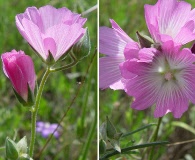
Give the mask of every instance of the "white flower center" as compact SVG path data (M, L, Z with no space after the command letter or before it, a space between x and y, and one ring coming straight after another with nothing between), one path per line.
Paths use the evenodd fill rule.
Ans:
M171 62L171 59L163 56L156 57L156 61L155 59L153 66L154 68L154 72L160 73L159 74L159 75L163 81L167 81L167 82L169 81L176 80L178 76L180 69L173 63L175 62Z

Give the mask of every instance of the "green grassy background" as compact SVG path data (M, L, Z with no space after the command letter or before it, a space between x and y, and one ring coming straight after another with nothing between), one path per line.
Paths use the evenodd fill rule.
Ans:
M38 120L41 121L53 123L57 123L63 115L77 91L79 86L79 82L81 82L85 75L88 67L92 63L89 72L75 102L62 123L62 129L60 138L58 139L53 138L46 149L40 157L35 159L59 160L60 159L78 159L82 156L85 143L86 144L89 134L90 128L95 125L96 121L97 105L97 57L90 63L97 46L97 12L96 10L84 16L89 19L88 20L85 25L89 29L92 47L90 56L84 59L78 64L70 69L63 71L51 74L46 83L40 105L40 108L38 116ZM66 7L77 13L81 13L97 4L97 0L74 0L70 1L54 0L7 0L9 1L0 0L0 53L8 52L13 49L22 50L33 58L37 75L37 80L39 84L45 68L45 66L19 33L15 24L15 15L24 12L27 7L33 6L40 7L49 4L57 8ZM30 113L28 109L21 106L15 97L10 83L1 70L0 75L0 147L3 147L5 143L5 139L8 135L12 139L17 132L16 142L26 134L29 144L30 132ZM93 135L88 152L88 159L96 159L97 153L96 154L97 147L96 138L97 140L96 127L93 131ZM47 141L39 134L38 134L35 146L35 156ZM4 149L0 148L0 159L4 160ZM2 64L0 61L0 66L2 69Z
M150 107L149 109L142 111L137 111L130 108L131 98L126 95L123 91L114 91L110 89L100 90L99 96L100 102L100 109L99 113L100 117L100 125L106 120L106 116L110 116L109 117L119 132L126 133L134 130L144 125L151 123L157 123L157 119L153 118L154 107ZM106 26L111 27L109 19L114 19L129 36L137 42L136 31L139 31L149 36L144 17L144 4L155 4L157 0L147 0L143 1L139 0L100 0L99 2L100 8L99 12L100 22L99 26ZM195 139L195 133L190 132L189 129L185 129L177 126L184 126L189 125L194 132L195 124L195 106L190 105L188 111L184 113L181 119L174 119L171 113L164 116L162 124L160 129L159 136L159 140L167 140L171 143L179 142L181 141ZM166 146L162 147L156 147L155 160L182 159L190 160L195 159L195 142L192 142L181 145L182 144L169 147ZM147 142L152 133L152 131L155 127L145 130L133 135L121 143L121 147ZM139 159L143 154L142 150L138 150L141 152L132 156L127 154L113 157L113 160L119 157L119 159ZM193 0L187 0L187 2L191 3L194 8L195 4ZM180 121L177 125L175 125L174 121Z

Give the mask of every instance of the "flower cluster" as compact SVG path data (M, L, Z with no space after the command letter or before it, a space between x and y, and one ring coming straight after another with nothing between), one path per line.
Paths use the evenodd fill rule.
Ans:
M45 138L47 138L49 135L54 134L55 139L56 138L59 138L60 134L60 129L59 127L56 131L56 129L58 126L58 124L56 123L51 124L48 122L44 122L40 121L36 123L36 130L38 133L42 133L40 134Z
M195 39L195 9L191 10L191 6L188 2L173 0L160 0L154 5L145 5L145 17L147 26L153 40L150 46L139 43L133 40L111 19L112 28L104 27L100 27L100 52L106 55L106 57L100 58L100 88L104 89L109 87L114 90L121 89L125 91L129 96L133 96L135 100L132 103L131 107L138 110L143 110L155 104L156 106L154 113L154 117L161 117L171 111L175 118L180 118L184 112L188 109L189 101L195 104L195 56L189 48L183 48L183 45ZM142 36L138 35L142 42L146 41Z

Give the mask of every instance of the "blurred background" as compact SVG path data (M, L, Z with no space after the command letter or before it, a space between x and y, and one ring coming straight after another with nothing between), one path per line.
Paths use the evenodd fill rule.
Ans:
M96 159L97 153L97 132L96 128L97 118L97 54L92 61L97 45L97 10L93 10L93 11L86 13L83 17L89 18L85 25L89 30L92 46L90 55L75 66L67 70L51 74L47 81L43 92L43 96L40 103L40 107L37 119L39 121L54 123L58 123L70 104L85 76L86 78L74 103L61 125L60 136L58 139L53 138L40 157L34 158L37 159L46 160L83 159L84 154L87 155L87 159ZM37 80L39 84L46 67L36 55L19 33L15 24L15 18L16 14L23 13L27 7L33 6L40 7L49 4L57 8L66 7L73 11L73 12L82 13L89 9L97 4L97 0L74 0L70 1L54 0L32 0L24 1L16 0L6 1L0 0L0 53L8 52L13 49L22 50L33 58L37 75ZM13 139L15 136L17 141L26 135L29 144L31 124L30 123L30 114L29 109L20 105L14 95L11 84L4 74L2 70L0 72L0 151L0 159L4 160L4 151L3 147L7 136ZM47 141L38 132L35 147L35 157ZM2 62L0 62L0 66L2 69ZM88 74L86 76L87 70L89 68ZM86 145L88 148L86 151Z
M195 158L195 106L190 104L188 111L184 113L181 119L174 119L171 113L170 113L163 117L163 119L159 133L159 140L167 140L171 143L174 143L189 140L194 140L193 142L189 143L173 145L174 146L166 146L156 147L156 152L154 159L157 160L194 160ZM158 119L153 118L154 106L146 110L141 111L137 111L130 108L130 106L132 99L126 95L123 91L116 91L109 89L100 90L99 97L99 113L100 125L106 120L106 116L108 116L115 126L119 132L126 133L137 129L142 126L146 125L150 123L157 123ZM155 4L158 0L147 0L143 1L139 0L100 0L99 2L100 8L99 13L100 21L99 19L100 26L104 26L111 27L109 19L114 19L125 32L133 39L137 42L136 31L138 31L149 36L144 17L144 4ZM148 141L155 126L146 130L137 133L132 135L126 142L122 141L121 146L122 147L143 143ZM128 155L129 154L124 155L116 156L110 159L119 159L123 160L130 159L140 159L141 155L143 154L143 150L139 149L140 153L132 156ZM195 7L195 4L193 0L187 0L185 1L191 3L193 8ZM192 43L187 46L190 47Z

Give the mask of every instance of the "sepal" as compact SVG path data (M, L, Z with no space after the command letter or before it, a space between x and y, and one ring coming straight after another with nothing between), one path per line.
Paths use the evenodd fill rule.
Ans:
M17 91L13 88L14 93L19 102L24 106L27 106L27 102L17 93Z
M28 85L28 96L27 100L28 106L32 106L34 103L34 98L35 100L34 94L31 90L29 84Z
M51 52L49 51L48 57L47 58L45 62L48 66L51 66L56 62Z
M154 43L152 39L151 38L147 36L142 34L143 33L139 33L138 31L136 32L139 43L142 49L143 48L150 48L153 43Z
M6 140L5 144L6 152L6 158L9 159L13 160L17 160L19 156L19 154L16 143L14 141L7 137Z
M17 159L20 160L34 160L27 154L23 154Z
M26 136L25 136L16 144L19 154L26 154L28 150L27 141Z
M29 84L27 84L28 90L27 100L26 102L21 95L20 97L20 93L19 95L16 90L13 88L15 95L18 100L22 105L26 107L31 107L34 103L34 98L35 100L34 95L34 94L31 90L29 86Z

